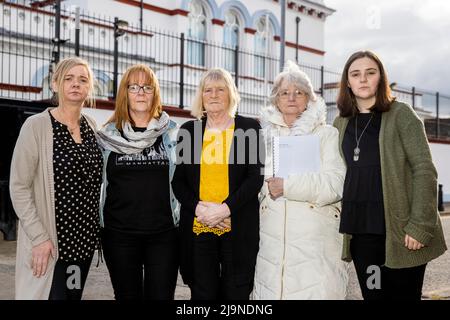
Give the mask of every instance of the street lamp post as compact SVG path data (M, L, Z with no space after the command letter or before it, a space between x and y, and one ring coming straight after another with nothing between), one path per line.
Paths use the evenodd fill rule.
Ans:
M119 20L119 18L115 16L114 21L114 64L113 69L114 67L113 74L113 92L112 96L114 100L116 98L118 83L118 38L125 34L125 30L124 30L120 28L126 27L128 26L128 22L123 20Z
M60 60L61 54L61 44L64 44L68 39L63 40L59 37L61 37L61 29L60 31L61 23L61 0L54 0L55 18L55 35L51 40L53 45L51 54L52 58L51 62L49 66L49 75L48 79L50 88L51 86L51 79L53 72L57 65Z

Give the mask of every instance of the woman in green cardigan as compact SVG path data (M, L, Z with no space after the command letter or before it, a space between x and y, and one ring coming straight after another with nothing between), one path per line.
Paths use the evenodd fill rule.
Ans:
M343 259L348 261L353 260L364 299L399 299L420 300L426 265L430 261L444 253L446 247L441 224L437 209L437 173L433 164L423 124L411 107L404 103L398 102L392 97L384 67L380 59L371 51L360 51L353 54L346 63L342 76L337 104L339 114L334 123L340 134L340 150L346 162L347 170L344 186L340 230L344 235Z

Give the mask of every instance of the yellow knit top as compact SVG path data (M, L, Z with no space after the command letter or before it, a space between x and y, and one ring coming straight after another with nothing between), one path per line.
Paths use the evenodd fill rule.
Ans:
M199 192L200 200L210 202L214 202L220 204L227 199L229 192L228 167L229 156L234 130L234 125L222 131L206 129L204 134L200 167L200 188ZM219 236L227 232L231 231L231 227L222 230L218 228L211 228L200 223L194 217L193 232L198 235L203 232L211 232Z

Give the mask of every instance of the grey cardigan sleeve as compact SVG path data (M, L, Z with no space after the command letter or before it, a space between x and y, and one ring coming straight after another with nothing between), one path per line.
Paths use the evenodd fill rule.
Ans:
M12 159L10 177L10 192L12 203L21 225L34 247L35 246L51 238L44 227L37 211L33 189L35 176L38 169L39 161L39 150L40 146L37 140L38 131L33 128L33 121L27 118L21 129L14 151Z

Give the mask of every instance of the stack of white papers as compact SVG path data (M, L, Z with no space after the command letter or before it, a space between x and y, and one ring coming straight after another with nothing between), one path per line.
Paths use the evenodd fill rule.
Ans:
M315 172L319 172L321 163L320 152L320 138L316 135L305 135L301 136L288 136L274 137L273 144L273 168L274 176L286 179L290 175L291 175Z

